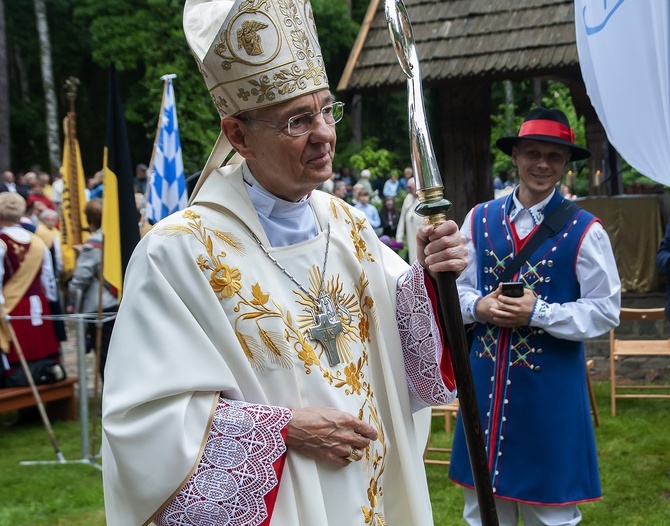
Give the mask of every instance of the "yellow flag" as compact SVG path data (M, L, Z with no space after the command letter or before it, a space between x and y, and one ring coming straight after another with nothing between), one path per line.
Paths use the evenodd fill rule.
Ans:
M88 224L83 211L86 203L84 172L77 138L68 141L69 116L66 116L63 121L65 136L63 151L63 161L61 169L63 178L63 188L60 215L61 244L63 264L63 274L67 279L74 271L76 260L76 253L73 247L77 244L81 244L89 235L86 231ZM72 156L70 143L74 144L74 151ZM72 190L76 188L76 195Z

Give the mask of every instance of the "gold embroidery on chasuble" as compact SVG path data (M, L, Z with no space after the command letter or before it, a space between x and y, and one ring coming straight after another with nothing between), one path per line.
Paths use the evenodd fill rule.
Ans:
M167 236L193 235L203 249L196 257L196 263L208 280L212 290L221 302L233 302L231 322L241 348L253 369L261 373L270 363L277 367L293 369L296 357L307 376L315 373L323 378L330 387L355 398L358 418L369 423L377 430L379 439L364 451L363 466L367 488L365 499L367 503L360 508L366 525L384 526L384 515L376 509L383 494L381 478L385 470L386 444L385 435L369 376L369 346L372 342L371 323L378 327L378 317L374 302L369 290L369 281L361 263L374 260L361 234L366 224L351 214L346 205L339 208L337 218L347 226L353 255L360 265L360 272L353 284L336 273L324 281L323 288L332 310L341 320L343 331L336 336L337 351L342 361L340 366L329 368L323 343L309 339L309 328L315 325L319 305L314 301L320 288L322 271L317 264L308 269L309 283L305 284L312 297L294 287L295 303L286 307L273 297L270 287L258 282L244 285L244 268L239 257L248 256L244 244L233 234L205 227L199 214L191 210L183 211L184 223L155 228L152 234Z

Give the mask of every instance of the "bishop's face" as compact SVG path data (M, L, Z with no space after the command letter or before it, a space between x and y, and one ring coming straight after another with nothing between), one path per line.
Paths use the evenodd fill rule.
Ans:
M519 185L517 197L525 207L529 207L542 201L552 193L570 159L570 151L568 147L547 142L527 139L520 139L512 151L512 163L517 167L519 176Z
M253 112L258 122L243 123L246 141L252 156L247 156L249 167L254 176L266 190L283 199L296 202L332 176L332 162L335 151L336 137L335 127L326 123L322 115L318 114L312 117L312 124L308 132L297 137L289 135L285 124L290 118L303 113L316 113L333 102L333 97L329 90L323 90L277 105Z

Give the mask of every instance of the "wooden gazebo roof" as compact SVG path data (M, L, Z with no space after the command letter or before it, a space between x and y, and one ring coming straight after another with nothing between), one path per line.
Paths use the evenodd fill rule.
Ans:
M489 80L548 76L580 77L574 26L574 0L404 0L413 29L425 84L430 85L461 79L485 78ZM398 64L390 39L384 15L384 0L371 0L366 16L337 90L360 92L399 87L405 83L405 77Z

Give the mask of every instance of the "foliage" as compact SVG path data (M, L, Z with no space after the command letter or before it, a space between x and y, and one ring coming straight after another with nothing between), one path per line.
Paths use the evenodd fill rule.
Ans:
M409 152L407 98L405 91L390 93L377 93L373 96L364 96L362 104L362 134L363 140L361 145L353 143L351 137L352 127L349 114L345 113L345 117L342 122L338 124L338 151L335 162L336 166L347 165L352 155L359 154L361 149L368 145L372 148L382 148L394 154L396 161L392 167L400 172L406 166L410 166L411 162ZM381 175L386 176L388 172Z
M351 156L348 163L349 167L355 170L369 169L371 172L371 180L380 177L386 179L392 170L398 172L398 162L397 155L383 148L377 148L378 138L369 138L363 147L360 152Z
M498 176L504 180L508 171L514 168L510 156L504 153L495 146L497 139L504 136L515 135L523 121L524 117L516 114L518 109L517 105L500 104L498 107L499 113L492 115L491 146L491 153L493 161L493 174ZM510 129L516 130L510 133Z
M120 0L113 2L101 2L97 0L50 0L47 6L52 43L55 82L59 89L70 75L77 76L81 81L77 102L78 131L85 171L90 174L101 167L105 132L108 65L113 61L119 74L133 162L149 162L156 132L163 85L159 77L170 72L178 75L174 83L185 170L188 175L202 168L219 132L219 117L188 48L182 29L183 0ZM7 27L10 58L10 100L12 144L12 168L25 171L34 163L48 166L46 149L45 112L39 68L39 55L32 1L12 2L12 9L7 9ZM313 5L327 70L333 87L338 80L356 36L359 25L348 17L346 0L314 0ZM61 93L59 118L64 116L68 109L65 94Z
M311 3L314 11L314 15L318 30L319 41L322 47L322 52L330 83L333 89L341 76L361 25L353 21L349 16L346 0L312 0Z
M18 170L27 170L37 163L47 170L49 166L46 135L45 114L46 114L40 66L40 53L33 2L12 2L11 9L6 9L6 22L9 63L11 144L12 167ZM53 0L46 3L52 46L52 59L56 89L62 88L67 77L71 75L80 75L83 69L82 50L85 46L86 34L66 22L71 19L70 0ZM66 106L64 91L60 90L61 99L60 104L64 113Z
M111 3L102 3L95 0L79 0L75 13L76 21L90 28L92 57L96 64L106 71L110 62L114 62L123 84L126 116L129 127L129 135L135 160L148 163L156 130L164 83L159 77L168 73L177 74L174 84L185 170L189 174L201 168L218 135L218 116L190 52L181 28L182 3L176 0L121 0Z

